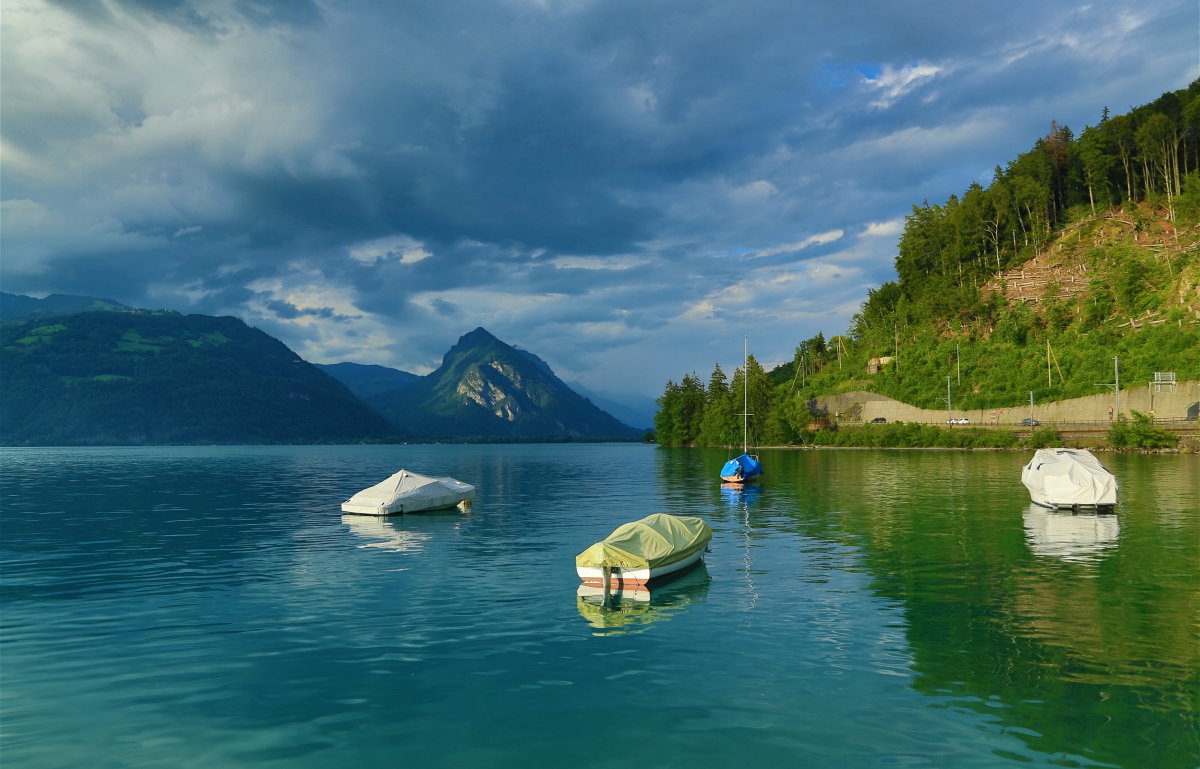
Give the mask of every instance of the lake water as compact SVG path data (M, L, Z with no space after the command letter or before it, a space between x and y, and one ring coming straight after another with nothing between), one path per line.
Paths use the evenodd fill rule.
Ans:
M3 450L0 495L0 765L18 767L645 767L1195 767L1200 764L1200 459L1183 456L1102 456L1122 484L1115 516L1055 514L1031 506L1019 478L1026 453L910 451L768 451L763 482L745 491L724 489L716 478L725 453L621 445L528 445ZM579 597L573 557L619 524L656 511L703 516L715 530L705 565L639 600ZM339 502L401 468L456 477L479 486L471 511L378 518L342 517Z

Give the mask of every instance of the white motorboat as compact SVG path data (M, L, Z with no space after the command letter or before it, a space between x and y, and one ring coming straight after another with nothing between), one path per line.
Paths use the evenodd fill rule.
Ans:
M607 589L628 589L648 583L653 579L684 570L700 560L712 535L711 528L701 518L657 513L640 520L624 524L616 529L605 539L591 546L576 557L577 573L585 585L598 586Z
M1046 508L1110 507L1116 504L1118 488L1117 479L1086 449L1053 448L1037 450L1033 458L1022 470L1022 481L1029 491L1032 502Z
M451 508L470 501L474 496L475 486L449 477L431 477L418 474L402 469L385 480L359 492L341 504L341 512L364 515L388 515Z

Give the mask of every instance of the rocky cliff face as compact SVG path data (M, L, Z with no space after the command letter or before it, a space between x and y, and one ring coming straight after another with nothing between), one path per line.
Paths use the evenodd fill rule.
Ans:
M565 385L542 360L531 354L510 346L480 327L465 335L445 354L441 367L405 389L370 400L393 424L412 434L433 438L550 440L631 439L638 437L638 431L617 420Z
M508 422L515 422L521 415L523 411L515 396L521 387L521 376L511 367L492 360L485 369L475 365L470 366L458 384L455 391L467 403L473 403L489 411L497 417ZM496 374L500 376L500 381L493 381Z

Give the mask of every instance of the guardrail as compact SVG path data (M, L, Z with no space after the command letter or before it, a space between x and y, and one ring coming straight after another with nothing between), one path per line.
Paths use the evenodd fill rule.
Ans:
M898 419L887 421L888 424L908 423L962 427L1021 428L1044 427L1060 427L1073 428L1084 427L1093 428L1114 426L1118 422L1107 420L1080 420L1062 421L1038 420L1038 424L1034 425L1023 424L1019 421L973 421L966 423L949 423L945 420L912 420ZM1153 425L1188 427L1200 427L1200 419L1185 418L1156 418L1151 421ZM870 421L843 419L840 423L848 425L862 425L871 424ZM1126 419L1127 424L1132 423Z

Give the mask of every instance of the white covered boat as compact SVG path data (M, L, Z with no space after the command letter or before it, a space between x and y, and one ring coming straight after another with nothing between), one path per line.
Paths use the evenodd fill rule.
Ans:
M387 515L450 508L471 500L475 491L475 486L449 477L431 477L417 474L403 469L381 482L361 491L342 503L341 512L365 515Z
M584 584L609 589L628 589L647 584L653 579L681 571L699 561L712 535L711 528L701 518L657 513L640 520L624 524L612 532L609 536L578 555L576 559L577 572Z
M1022 481L1029 490L1032 502L1047 508L1110 507L1116 504L1118 487L1117 480L1089 451L1081 449L1055 448L1037 450L1032 460L1022 470Z

